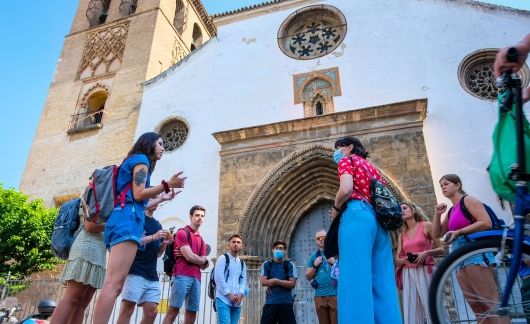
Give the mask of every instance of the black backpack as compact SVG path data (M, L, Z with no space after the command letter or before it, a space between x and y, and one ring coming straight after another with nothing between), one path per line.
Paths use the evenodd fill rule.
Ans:
M212 299L215 299L215 294L217 283L216 285L214 273L215 271L215 265L212 269L209 281L208 290L208 297ZM227 253L223 254L225 258L225 266L224 268L225 280L228 280L229 272L228 268L229 266L230 260ZM240 258L241 266L241 273L239 279L240 280L241 280L243 276L243 272L245 265L244 261Z
M164 267L164 271L167 276L171 277L176 261L175 254L174 249L175 251L175 241L178 231L173 235L173 241L166 246L164 255L163 259ZM187 240L191 248L192 244L191 235L189 231L186 227L184 228L180 228L179 230L184 230L187 236ZM200 250L201 252L204 244L204 239L203 241L201 237L201 244Z
M488 205L484 204L483 205L487 212L489 217L490 217L492 225L492 229L503 229L505 225L505 224L504 220L498 218L492 209ZM468 195L464 195L460 200L460 207L466 219L472 223L476 222L476 221L469 211L465 205L464 200L464 198ZM450 215L453 208L452 206L449 210L448 214L450 217Z

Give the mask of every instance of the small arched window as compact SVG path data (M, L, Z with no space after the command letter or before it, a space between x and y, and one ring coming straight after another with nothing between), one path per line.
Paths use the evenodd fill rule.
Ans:
M194 48L198 48L201 44L202 46L203 38L203 37L201 29L197 23L194 23L192 35L192 45L196 47Z
M106 91L97 91L88 97L86 106L87 112L87 124L97 124L101 123L103 112L108 95Z
M89 21L89 25L92 27L105 23L108 16L109 7L110 7L111 0L91 0L88 5L88 8L86 12L86 15Z
M138 0L121 0L120 6L119 8L121 16L124 17L134 14L137 8L137 4Z
M324 113L323 105L321 101L320 100L316 102L315 107L315 114L318 116L323 115Z

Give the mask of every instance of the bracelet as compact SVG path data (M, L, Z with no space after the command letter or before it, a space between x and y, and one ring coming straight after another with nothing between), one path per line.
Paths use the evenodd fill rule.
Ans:
M340 209L334 205L331 207L337 211L340 211Z
M166 194L170 192L170 188L168 183L164 180L162 180L161 183L163 185L164 189L164 191Z
M205 261L203 265L208 266L209 264L209 262L207 258L205 258Z

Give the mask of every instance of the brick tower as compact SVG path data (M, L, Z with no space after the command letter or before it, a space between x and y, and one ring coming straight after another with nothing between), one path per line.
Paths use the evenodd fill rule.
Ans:
M142 83L166 70L216 34L216 29L200 0L79 0L79 5L69 34L65 37L64 44L48 94L20 185L20 190L34 198L43 198L47 205L57 205L81 193L93 168L119 163L130 148L133 142L143 92Z

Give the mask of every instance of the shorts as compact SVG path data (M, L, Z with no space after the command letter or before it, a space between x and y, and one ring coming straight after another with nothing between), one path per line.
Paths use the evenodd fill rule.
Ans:
M490 265L495 265L496 261L494 256L492 252L486 252L488 253L479 254L467 259L459 266L461 269L469 265L481 265L487 267ZM464 236L459 236L456 240L452 242L450 248L450 252L452 252L458 248L465 245L469 243L469 240Z
M122 299L141 305L145 302L149 302L158 304L160 300L160 285L158 281L151 281L144 278L138 275L129 274L126 279L122 291Z
M192 312L199 312L200 298L201 282L197 279L193 277L183 276L176 276L172 277L171 286L171 290L169 304L170 307L181 309L183 305L185 299L186 301L186 310Z
M138 204L133 205L131 204L127 204L122 208L119 206L114 208L105 226L105 234L104 239L106 247L110 250L111 247L125 241L134 241L139 247L140 239L144 232L144 209L138 206Z

